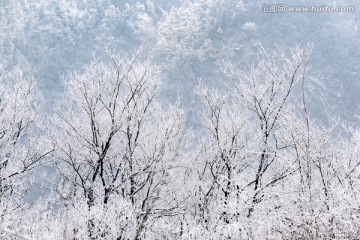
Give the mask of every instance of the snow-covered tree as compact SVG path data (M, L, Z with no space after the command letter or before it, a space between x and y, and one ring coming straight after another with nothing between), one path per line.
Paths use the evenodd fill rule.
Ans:
M214 231L221 238L236 234L228 229L241 222L258 221L260 216L266 214L268 201L275 197L278 185L282 185L294 172L296 168L294 159L286 154L291 142L282 141L279 134L288 127L286 122L288 114L297 110L290 102L297 98L291 99L296 86L300 86L305 77L306 65L311 52L311 46L305 49L295 48L288 53L284 49L279 49L271 54L260 47L260 58L258 63L248 71L242 72L229 63L224 64L224 70L231 78L228 85L233 89L227 94L221 93L217 90L210 91L201 83L198 91L203 100L204 106L202 122L206 131L201 150L195 162L195 173L197 180L194 186L194 217L198 225L204 227L204 231ZM245 225L233 228L239 238L246 232L251 232L253 227L251 223L248 230ZM259 204L259 210L252 216Z
M44 162L46 156L51 152L51 148L47 148L46 142L41 136L39 128L38 120L40 108L40 103L41 98L34 88L35 82L34 78L24 76L22 71L18 68L7 71L0 65L0 213L1 217L0 224L0 238L7 239L9 233L20 230L12 224L26 210L27 206L25 200L25 196L34 179L34 169Z
M57 116L53 119L54 129L50 134L57 147L54 159L61 179L57 189L67 212L82 212L87 219L87 232L80 234L80 228L73 226L72 236L81 239L124 239L129 238L142 239L162 236L161 224L156 224L165 218L176 214L179 205L176 190L171 184L172 174L180 161L184 142L182 138L184 121L183 114L178 105L174 105L164 108L156 100L159 82L156 70L149 62L140 60L139 52L121 57L110 54L110 63L103 60L95 60L86 68L84 73L74 73L64 81L67 97L63 104L57 108ZM116 214L108 219L97 217L109 214ZM120 219L124 221L118 225L112 222ZM117 210L120 202L125 211ZM79 202L86 203L86 207L82 206Z
M261 47L259 63L246 72L238 72L236 67L226 62L224 69L231 77L229 83L234 89L225 94L215 90L209 90L202 83L199 87L199 92L203 100L204 108L202 119L205 133L200 152L195 159L190 186L196 190L192 192L192 203L187 220L192 222L195 227L189 227L186 236L192 238L220 239L224 238L251 239L273 238L278 239L351 239L358 234L357 221L359 214L357 203L359 190L356 178L359 174L358 147L358 129L349 127L333 119L328 126L310 118L305 93L307 63L312 47L310 46L304 49L298 48L291 49L289 54L281 49L270 54Z

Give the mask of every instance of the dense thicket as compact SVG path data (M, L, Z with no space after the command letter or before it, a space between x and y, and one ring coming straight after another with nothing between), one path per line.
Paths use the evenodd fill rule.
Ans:
M304 89L308 61L312 48L310 44L303 49L296 47L287 51L280 49L270 52L260 47L258 63L245 72L229 62L224 63L223 70L228 77L224 79L229 87L226 93L207 87L202 81L195 90L204 104L197 121L202 127L193 130L185 125L185 116L179 101L175 105L163 106L158 100L159 75L156 68L142 58L140 53L119 56L109 52L109 60L95 60L81 73L74 73L63 79L66 96L56 108L56 112L49 122L38 119L41 99L34 90L31 76L27 81L20 70L2 71L1 78L1 184L0 188L1 216L1 239L265 239L352 239L358 237L359 197L360 133L358 129L345 126L338 120L333 120L329 127L310 119ZM37 174L32 171L37 165L50 165L56 169L57 176L49 197L41 199L30 208L24 200L26 191ZM55 203L60 205L57 210L53 207Z

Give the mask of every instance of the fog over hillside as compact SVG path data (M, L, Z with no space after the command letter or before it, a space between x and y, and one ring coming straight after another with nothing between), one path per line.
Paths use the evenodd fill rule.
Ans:
M327 117L337 115L349 121L355 121L354 114L359 112L360 84L358 80L359 72L359 13L356 9L359 4L355 1L338 1L331 3L327 1L272 1L276 4L283 4L287 7L292 6L320 6L325 5L354 6L355 12L288 12L268 13L262 8L272 2L229 0L216 0L204 2L180 1L137 1L117 2L103 0L98 1L10 1L2 0L1 5L1 14L2 30L0 42L2 58L6 66L20 65L31 68L39 81L39 87L47 99L49 108L58 100L62 98L61 75L66 76L69 71L80 71L92 60L93 56L100 57L106 55L106 49L122 52L128 52L141 47L146 57L150 57L153 63L161 66L161 74L163 78L162 95L167 99L173 100L178 93L182 96L187 107L191 108L196 102L193 89L197 84L199 78L213 86L222 87L224 83L224 77L220 71L220 65L224 59L238 64L240 69L248 69L256 60L257 49L260 43L266 48L304 46L310 42L314 44L313 54L309 63L310 69L307 76L306 93L311 103L311 115L326 121Z

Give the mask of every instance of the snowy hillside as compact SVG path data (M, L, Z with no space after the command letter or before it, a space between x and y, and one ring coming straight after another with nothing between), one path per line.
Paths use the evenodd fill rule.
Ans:
M183 0L0 0L0 239L8 240L29 239L118 239L343 239L358 239L360 235L359 217L360 173L360 3L355 0L326 1L288 0Z
M127 53L141 46L155 64L160 65L164 83L161 94L172 101L179 92L189 107L197 101L192 90L200 78L213 86L222 87L224 77L220 72L220 65L224 59L229 59L243 69L249 68L255 61L258 43L269 49L279 46L292 47L297 44L304 46L311 41L315 46L309 65L312 69L308 72L306 86L311 108L311 114L326 120L328 116L339 115L347 120L354 121L354 113L359 112L360 84L358 80L360 39L359 27L360 15L358 11L337 13L316 12L308 13L267 13L262 10L262 1L216 0L203 2L181 1L135 1L119 2L106 0L98 1L72 1L2 1L1 12L2 32L0 49L6 66L12 66L18 64L31 68L40 82L40 88L46 97L49 106L62 97L61 75L66 76L69 71L79 71L92 60L93 56L100 57L106 55L106 49ZM320 6L329 2L285 1L286 6L311 5ZM337 6L359 6L356 1L336 1Z

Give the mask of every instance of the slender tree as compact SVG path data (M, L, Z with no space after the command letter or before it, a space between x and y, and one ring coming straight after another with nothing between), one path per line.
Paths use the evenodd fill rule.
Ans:
M33 77L25 77L22 71L17 67L7 72L0 64L0 217L0 237L3 238L11 237L13 233L17 236L22 236L22 227L14 226L15 219L23 214L27 207L24 199L29 188L34 181L33 174L36 167L44 163L45 157L51 152L51 148L48 148L45 140L41 137L38 119L38 114L40 110L40 98L34 89L35 81Z
M183 114L177 105L170 106L166 109L162 108L156 100L159 82L156 77L156 69L147 62L140 61L138 52L130 56L118 57L114 55L110 55L111 64L99 60L92 62L83 74L73 73L64 83L68 99L58 108L57 115L53 121L55 131L51 135L57 147L55 163L60 174L61 181L59 185L58 192L65 202L71 197L75 201L86 201L89 212L101 205L104 211L114 211L114 204L119 200L129 203L129 215L133 210L135 223L127 225L127 234L122 233L120 227L115 238L120 239L131 237L141 239L152 234L150 229L160 227L155 224L160 218L175 214L178 206L173 188L169 188L170 175L171 169L175 167L182 151ZM88 223L88 237L93 240L102 237L107 237L108 229L98 227L93 218L89 216Z

